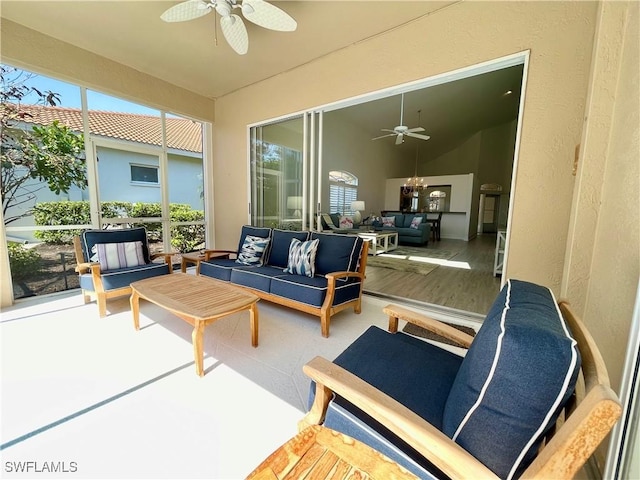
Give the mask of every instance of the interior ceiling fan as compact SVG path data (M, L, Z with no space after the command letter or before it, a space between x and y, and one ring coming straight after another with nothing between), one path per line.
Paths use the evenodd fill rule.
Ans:
M404 142L404 136L412 137L424 140L429 140L430 136L417 133L425 131L425 129L419 126L418 127L410 128L404 125L403 124L404 96L404 92L401 95L401 107L400 124L392 129L380 129L384 132L392 132L387 134L373 138L372 141L391 136L396 136L395 145L398 145Z
M230 46L240 55L246 54L248 50L248 36L246 28L240 16L231 12L238 7L246 19L264 28L279 31L294 31L297 27L296 21L289 15L279 8L263 0L189 0L169 8L160 17L166 22L176 22L192 20L205 15L214 10L220 15L220 23L223 34Z

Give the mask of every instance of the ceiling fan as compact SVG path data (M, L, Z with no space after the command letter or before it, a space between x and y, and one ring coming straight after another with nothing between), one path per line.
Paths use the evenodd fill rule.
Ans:
M410 128L404 125L403 124L404 95L403 92L401 95L401 109L400 124L392 129L381 129L381 131L388 132L392 132L387 134L373 138L372 140L375 140L396 135L395 145L398 145L404 142L404 136L418 138L424 140L429 140L431 136L415 133L425 131L425 129L421 127Z
M248 36L246 28L240 16L232 13L233 9L239 8L246 19L264 28L279 31L294 31L297 27L296 21L289 15L279 8L263 0L187 0L168 9L160 16L166 22L175 22L186 21L198 18L214 10L220 15L220 23L223 34L230 46L240 55L246 54L248 50Z

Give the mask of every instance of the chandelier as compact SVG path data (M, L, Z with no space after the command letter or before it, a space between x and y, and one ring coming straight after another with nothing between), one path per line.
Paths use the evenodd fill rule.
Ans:
M424 178L419 178L417 175L418 162L419 150L419 142L416 146L416 154L414 176L407 179L407 181L403 184L402 188L402 192L405 196L413 192L413 196L419 196L419 191L428 187L428 185L424 183ZM420 114L421 110L418 110L418 125L420 125Z

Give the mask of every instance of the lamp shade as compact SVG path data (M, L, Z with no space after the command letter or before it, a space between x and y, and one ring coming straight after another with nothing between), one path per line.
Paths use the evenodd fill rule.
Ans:
M351 203L351 210L355 212L359 211L363 211L366 209L364 201L357 200L352 202Z

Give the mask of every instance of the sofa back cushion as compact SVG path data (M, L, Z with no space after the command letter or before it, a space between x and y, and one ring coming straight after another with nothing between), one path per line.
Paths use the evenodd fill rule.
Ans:
M246 235L267 239L271 239L272 230L271 228L263 227L256 227L248 225L244 225L242 228L238 246L237 248L237 252L240 253L245 242Z
M302 231L294 231L274 229L272 232L272 237L270 249L266 263L271 266L282 268L286 268L288 264L289 249L293 238L297 239L301 241L307 241L310 232Z
M528 282L509 280L498 296L466 355L448 396L443 419L443 432L450 437L503 479L517 478L535 456L543 436L554 423L561 408L573 392L581 363L577 345L558 308L552 293L549 289Z
M142 246L142 253L145 264L151 262L150 257L147 239L147 233L145 227L136 227L138 228L101 230L87 230L82 233L81 239L81 243L85 260L98 262L97 253L94 247L97 244L123 243L128 242L135 242L140 241Z
M328 233L312 232L310 240L319 239L316 257L316 267L315 274L320 275L340 271L357 271L359 267L359 261L363 246L363 240L355 235L334 234Z

